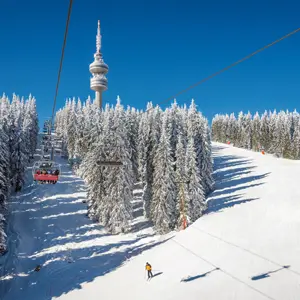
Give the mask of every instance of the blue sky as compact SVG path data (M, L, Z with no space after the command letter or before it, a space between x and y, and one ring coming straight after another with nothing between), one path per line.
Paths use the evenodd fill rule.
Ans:
M140 1L136 0L84 1L74 0L63 69L58 97L57 108L62 107L66 98L75 96L85 100L88 95L94 95L89 86L90 73L87 66L93 61L97 20L101 19L102 47L105 62L109 65L109 89L104 94L104 101L114 103L119 94L123 104L145 109L146 102L151 100L155 105L181 90L295 29L300 27L299 11L300 3L296 0L279 1L275 0L230 1L164 0ZM25 96L31 93L37 98L38 111L41 120L51 115L68 6L68 0L36 1L9 0L0 2L1 20L0 39L1 43L0 60L0 93L4 92L11 97L13 92ZM179 104L189 103L193 97L200 110L210 119L214 114L237 112L241 110L254 112L266 109L300 109L300 32L245 62L178 97Z

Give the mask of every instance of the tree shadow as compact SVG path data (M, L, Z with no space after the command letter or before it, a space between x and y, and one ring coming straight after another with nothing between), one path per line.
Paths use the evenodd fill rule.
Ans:
M144 216L143 218L144 212L144 210L142 196L143 192L137 192L139 193L134 193L133 208L133 219L137 219L131 225L131 227L130 232L134 233L148 228L153 227L153 223L149 220L147 220ZM137 184L134 186L136 187L139 185Z
M248 199L243 196L246 194L237 194L237 192L260 186L264 184L262 180L266 178L270 173L255 175L252 174L256 167L250 164L254 161L243 157L231 155L219 155L219 146L213 146L214 164L214 170L215 190L211 193L207 199L207 208L205 212L206 214L213 213L238 205L258 200L260 198L250 198Z
M216 269L213 269L205 273L199 275L193 276L189 276L185 278L181 279L181 282L188 282L198 279L203 278L215 271L219 270L219 268L214 268Z
M169 240L165 238L159 241L152 229L139 233L139 231L151 227L151 223L143 218L141 210L143 204L140 191L134 195L135 221L129 234L111 235L106 232L103 227L86 217L87 205L81 202L85 199L84 181L75 176L71 179L66 172L67 166L62 164L62 175L59 182L55 185L30 185L24 194L18 195L18 199L14 199L12 210L16 228L25 227L22 231L21 243L16 243L10 250L8 258L3 266L2 276L6 276L6 280L0 280L0 292L6 300L23 299L52 299L52 297L58 297L75 289L82 289L81 285L86 282L90 282L122 266L128 259ZM37 265L42 266L38 272L33 271ZM17 232L12 238L19 240L19 236Z
M217 169L218 171L215 175L216 178L221 178L225 181L233 175L234 176L250 174L252 171L252 170L256 168L255 166L251 166L247 167L242 167L231 169L224 170L220 169Z
M251 280L255 280L253 281L264 279L270 277L270 274L275 273L284 269L286 269L290 268L290 265L285 265L287 266L282 266L281 268L271 271L264 273L251 277Z
M143 220L143 221L138 222L131 225L131 227L130 232L135 233L148 228L153 227L153 226L152 222L147 220Z
M130 258L150 249L167 241L167 240L150 243L146 242L136 246L133 245L137 241L135 240L106 245L101 247L93 246L88 248L62 251L55 253L56 257L62 259L57 259L50 257L45 257L29 261L21 262L28 267L27 272L29 276L25 277L21 276L8 280L16 280L18 286L27 286L27 289L23 290L15 289L11 291L6 299L52 299L52 297L59 297L64 294L76 289L81 289L83 283L92 282L98 277L103 276L108 273L113 271L124 264ZM39 272L33 271L38 264L42 266ZM132 246L122 250L122 246L131 244ZM113 252L110 251L116 247L121 250ZM47 259L48 258L48 262L42 262Z
M212 159L214 159L214 170L225 168L227 168L237 166L246 165L254 161L251 159L247 159L245 158L232 155L223 155L221 156L216 156ZM217 155L217 153L213 155Z
M225 146L221 145L216 145L216 143L213 147L213 152L220 150L222 150L226 148Z
M221 196L228 194L232 194L238 191L242 191L241 190L247 189L258 186L265 184L263 183L257 183L249 184L242 186L234 187L234 180L232 180L232 186L229 181L227 185L226 183L226 187L222 188L222 190L218 191L220 190L215 191L215 192L213 195L214 197ZM262 175L261 178L264 178L265 176L266 175ZM250 181L248 182L251 182L251 179L249 179ZM260 179L256 179L254 180L258 180ZM235 184L238 185L240 184ZM242 182L241 184L243 184Z
M258 200L260 198L249 198L247 199L243 198L243 194L238 194L240 195L234 195L221 197L213 200L213 201L208 202L208 207L205 212L206 214L215 213L225 208L230 208L236 206L234 205L238 205L254 201L254 200Z
M217 189L222 189L231 188L238 185L247 184L263 179L269 175L271 173L269 172L264 174L258 175L254 175L250 176L240 177L241 175L250 174L251 172L252 171L248 172L243 172L243 174L239 173L240 174L235 174L233 171L226 179L225 181L224 179L220 182L218 182L216 186L219 188ZM237 177L239 178L234 178Z

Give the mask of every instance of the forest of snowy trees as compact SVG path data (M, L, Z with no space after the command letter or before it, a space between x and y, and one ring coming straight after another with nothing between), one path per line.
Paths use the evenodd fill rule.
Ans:
M229 142L235 145L235 146L245 148L250 150L259 151L263 149L267 152L277 156L292 159L300 159L300 115L296 111L292 112L279 111L281 112L266 112L260 116L257 112L253 117L249 112L245 115L242 111L239 114L237 119L234 114L228 115L216 115L212 122L212 135L214 141L225 143Z
M0 99L0 253L3 253L6 249L5 240L6 242L6 236L4 230L5 217L7 200L11 192L17 192L21 190L24 182L24 175L25 169L28 164L30 159L35 152L37 142L38 124L35 99L30 95L28 99L25 100L20 98L14 94L11 101L4 94Z
M139 111L133 108L124 109L118 96L116 106L106 105L105 109L101 111L95 107L90 98L83 103L79 100L67 100L65 107L57 112L55 126L56 133L63 139L68 157L72 160L80 161L78 173L87 183L88 191L88 216L102 224L111 233L125 232L130 230L130 220L132 216L133 187L136 182L143 182L144 215L153 223L157 231L164 233L180 227L184 217L189 225L200 217L206 208L205 197L213 188L212 169L211 142L210 130L207 119L198 111L193 100L189 108L185 106L179 107L175 101L169 108L163 110L148 103L146 111ZM105 166L97 164L98 161L121 161L123 166Z

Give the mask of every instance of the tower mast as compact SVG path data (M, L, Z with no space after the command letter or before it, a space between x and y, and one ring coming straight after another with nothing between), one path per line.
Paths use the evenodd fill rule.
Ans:
M102 92L106 90L107 90L108 82L106 76L105 76L108 72L108 65L104 62L103 57L101 51L101 38L102 38L100 30L100 20L98 20L98 26L96 38L96 51L94 55L94 62L90 64L89 69L92 75L91 79L90 80L90 88L95 91L95 104L96 104L98 108L102 108Z

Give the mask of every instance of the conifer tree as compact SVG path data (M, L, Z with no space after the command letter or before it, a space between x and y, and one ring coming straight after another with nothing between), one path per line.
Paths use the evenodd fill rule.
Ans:
M159 144L155 153L153 164L155 165L153 180L153 194L151 214L154 225L159 232L166 233L175 227L175 195L174 191L175 185L175 180L172 155L170 141L170 136L167 127L168 112L165 112L163 117L162 130Z

